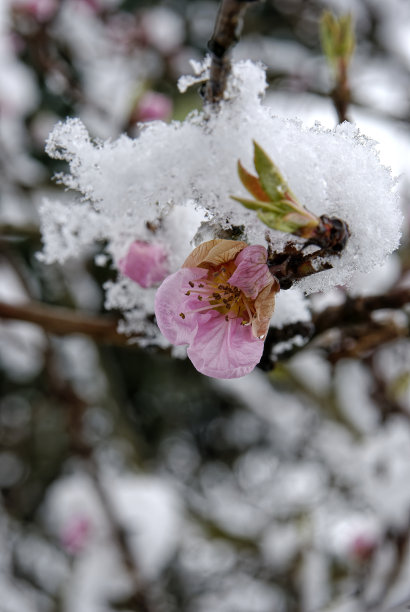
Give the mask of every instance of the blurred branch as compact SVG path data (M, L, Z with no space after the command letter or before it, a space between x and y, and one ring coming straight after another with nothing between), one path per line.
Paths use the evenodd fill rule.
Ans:
M144 582L141 577L138 565L129 542L128 535L117 515L109 493L102 482L94 448L92 444L83 433L84 414L88 407L88 403L76 392L70 381L63 378L56 367L55 352L51 346L47 354L46 367L49 389L52 393L66 409L67 419L67 429L73 454L81 457L85 471L90 477L109 525L112 537L117 548L124 566L132 584L132 591L126 598L126 609L138 612L154 612L157 608L151 600L150 588Z
M384 610L390 594L394 591L400 577L405 570L410 541L410 525L408 521L401 529L396 530L390 529L386 535L385 541L390 542L393 547L395 556L394 560L382 580L380 585L379 595L375 598L366 606L366 610L373 612L377 612ZM403 610L409 610L408 600L404 605Z
M93 483L106 517L110 525L111 533L121 555L122 561L133 584L132 594L126 598L126 607L137 612L153 612L155 608L153 606L148 595L147 586L142 582L139 570L129 543L127 531L122 526L117 517L109 496L101 481L99 474L97 465L91 453L90 456L86 461L86 468L92 479Z
M244 15L249 4L257 0L222 0L219 9L212 37L208 43L208 48L211 54L212 61L210 71L210 77L205 87L204 97L206 102L213 103L219 102L223 97L227 79L231 68L230 59L230 51L234 44L238 41L242 28Z
M40 326L47 332L59 335L64 335L76 333L84 334L92 337L95 341L113 344L126 345L128 341L127 337L117 332L117 328L118 320L112 317L94 315L89 315L61 307L42 304L34 301L23 304L11 304L0 301L0 318L18 320L33 323Z
M312 323L293 323L282 328L270 328L266 339L264 352L261 362L261 367L266 370L272 367L270 356L273 346L278 343L289 340L298 334L310 340L333 328L342 328L347 326L370 321L372 312L382 309L399 309L410 302L410 287L404 287L383 295L356 298L352 299L348 297L344 303L338 306L332 306L313 316ZM24 321L36 324L43 328L46 332L62 335L77 333L88 335L98 342L127 346L128 338L117 331L118 320L114 317L84 314L62 307L47 305L32 301L25 304L11 304L0 301L0 318ZM404 335L402 330L399 335Z
M29 239L39 241L41 236L39 229L35 224L20 225L16 225L5 223L0 225L0 235L2 239L6 238Z
M333 327L342 327L349 324L368 321L373 311L384 309L399 309L410 303L410 287L402 287L404 288L394 289L390 292L383 295L379 295L364 297L351 298L348 296L343 304L329 307L323 311L313 316L313 322L315 329L315 336Z
M350 327L349 332L339 336L331 348L332 354L331 361L350 356L356 357L366 351L372 350L380 344L408 334L410 330L398 326L393 322L376 323L372 319L372 313L378 310L389 309L398 310L410 303L410 287L403 287L382 295L352 298L347 296L345 302L337 306L332 306L312 316L312 322L299 322L290 324L280 328L270 327L265 342L264 350L259 367L267 371L274 367L275 360L272 356L272 350L277 343L289 341L296 336L301 336L310 342L331 329L339 330L341 334L344 329Z
M408 336L409 331L408 327L398 326L393 319L382 322L370 322L366 324L358 325L345 328L345 331L339 330L338 336L319 345L326 353L328 361L333 364L344 358L361 358L377 349L382 345L402 337Z
M349 121L348 113L347 113L350 102L350 89L348 81L347 67L345 62L341 61L338 73L338 77L335 86L330 93L331 98L337 114L339 123L343 123L345 121Z

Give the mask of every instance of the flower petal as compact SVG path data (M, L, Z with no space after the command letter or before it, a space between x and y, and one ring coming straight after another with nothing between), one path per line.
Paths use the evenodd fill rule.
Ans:
M125 257L118 262L118 267L122 273L130 278L144 288L148 288L162 281L168 273L167 256L165 249L160 243L148 243L141 241L134 241L131 245Z
M217 266L227 262L233 260L238 253L248 245L242 241L238 241L219 239L209 241L205 242L196 247L192 253L188 257L185 261L182 267L184 268L191 267L202 267Z
M268 332L270 320L274 311L275 305L275 298L280 289L279 281L276 278L271 276L271 283L260 292L254 303L256 312L252 321L252 332L255 337L260 338L264 338Z
M241 377L251 372L260 360L263 350L263 341L254 337L250 326L242 326L240 317L226 321L224 316L214 310L212 314L206 314L207 320L200 321L197 332L188 349L188 355L196 369L205 375L217 378L227 379Z
M268 285L272 283L272 276L267 265L267 250L262 245L252 245L245 248L238 254L235 260L236 270L229 279L229 283L239 288L248 298L255 299L262 290Z
M185 294L190 283L207 275L207 271L200 268L183 268L166 278L160 286L157 291L155 299L155 312L158 326L162 333L172 344L177 345L189 344L196 333L198 328L198 313L184 314L184 318L179 315L190 308L187 303L192 302ZM203 318L208 315L202 315Z

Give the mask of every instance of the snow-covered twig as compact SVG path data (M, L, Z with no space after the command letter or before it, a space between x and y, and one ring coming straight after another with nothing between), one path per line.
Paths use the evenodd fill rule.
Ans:
M206 102L215 103L220 101L223 97L227 79L231 69L230 60L230 51L233 45L238 41L242 27L243 16L249 4L256 0L222 0L219 9L212 37L208 43L208 48L211 54L212 60L210 70L210 77L206 85L204 95Z

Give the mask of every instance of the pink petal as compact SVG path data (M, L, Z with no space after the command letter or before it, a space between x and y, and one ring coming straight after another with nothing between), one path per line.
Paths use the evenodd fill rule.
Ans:
M247 298L255 299L262 289L272 282L272 276L267 265L267 251L262 245L252 245L244 248L237 256L235 260L236 270L229 279L229 283L241 289Z
M75 554L81 551L84 547L90 535L91 528L91 524L88 518L84 516L85 517L75 517L66 525L64 527L60 536L61 542L65 549L69 552Z
M185 295L189 287L189 281L192 282L207 276L207 270L199 268L182 268L175 273L167 277L158 289L155 298L155 312L158 326L162 333L172 344L177 345L189 344L197 332L198 326L198 319L204 321L211 315L205 314L200 315L199 313L185 314L186 311L193 309L193 303L196 307L200 307L200 303L192 298ZM180 313L184 313L185 318L180 317Z
M140 241L134 241L131 245L126 256L119 261L118 266L121 272L130 278L144 288L150 287L162 281L166 276L168 272L167 259L167 255L163 246L158 243L148 243Z
M237 254L247 246L246 242L221 239L214 239L200 244L187 258L182 267L201 267L218 266L233 260Z
M172 114L172 101L167 95L152 91L148 91L143 94L138 103L136 114L137 121L144 122L155 120L168 120Z
M226 321L224 316L216 311L212 311L211 315L204 315L208 318L198 322L198 330L188 349L188 355L196 369L207 376L223 379L237 378L245 375L252 371L259 362L263 351L263 341L253 337L251 327L241 325L241 319L237 318Z

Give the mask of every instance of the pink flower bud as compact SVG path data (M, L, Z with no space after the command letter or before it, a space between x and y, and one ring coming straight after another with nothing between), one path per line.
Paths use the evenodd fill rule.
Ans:
M91 529L91 524L88 518L84 516L76 516L64 526L60 536L62 546L71 554L78 554L84 547L89 537Z
M142 95L138 102L135 114L136 121L141 122L145 122L155 120L169 120L172 114L172 100L163 94L151 91L148 91Z
M119 261L118 266L122 273L130 278L144 288L150 287L162 281L168 275L167 255L163 246L158 243L148 243L140 241L134 241L131 245L126 256Z
M13 0L13 8L17 11L31 15L37 22L45 22L50 20L54 15L57 10L58 6L57 0Z
M350 554L355 560L362 561L368 561L372 556L377 546L377 542L376 538L369 534L358 534L351 543L350 548Z

